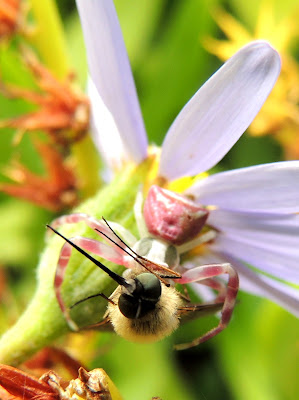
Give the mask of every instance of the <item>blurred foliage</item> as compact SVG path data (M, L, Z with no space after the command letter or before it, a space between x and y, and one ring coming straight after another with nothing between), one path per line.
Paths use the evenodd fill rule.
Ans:
M236 399L248 400L254 398L258 400L267 400L296 399L298 392L298 384L296 376L298 371L299 362L298 320L275 305L244 293L239 297L240 303L236 310L231 326L230 334L225 334L216 341L216 345L221 356L221 362L225 375L230 382Z
M164 400L178 399L183 400L201 399L244 400L295 400L299 390L298 374L299 346L299 325L296 319L285 311L269 302L242 293L230 326L219 337L194 349L178 353L172 351L172 342L186 342L187 338L196 336L218 322L215 317L207 318L186 325L170 338L153 345L139 345L128 343L118 337L106 334L96 335L89 359L84 352L86 346L83 332L80 347L75 349L70 337L67 341L71 350L88 363L89 368L101 367L106 370L126 399L137 400L147 399L158 395ZM147 130L151 141L160 144L169 126L181 108L197 89L222 63L203 48L202 41L206 36L221 37L220 33L211 15L217 5L221 5L250 28L254 27L260 1L244 2L240 0L147 0L115 0L116 5L132 65ZM50 222L54 215L22 201L9 198L1 193L0 214L0 262L7 278L1 299L0 315L1 331L14 320L31 295L34 282L34 270L39 254L42 249L45 223ZM220 167L224 169L280 160L282 156L281 150L272 137L254 138L244 135L225 158ZM73 0L56 0L63 20L72 68L77 74L83 89L87 73L85 52L79 20ZM35 171L42 171L42 166L31 143L25 136L16 149L11 145L14 133L10 128L0 131L0 179L5 180L3 170L16 151L24 163ZM14 46L3 43L0 49L0 75L4 81L32 88L32 79L20 61ZM0 118L17 115L30 110L32 106L20 100L9 100L0 95ZM276 15L286 15L299 3L294 0L273 0ZM293 46L298 61L299 51Z

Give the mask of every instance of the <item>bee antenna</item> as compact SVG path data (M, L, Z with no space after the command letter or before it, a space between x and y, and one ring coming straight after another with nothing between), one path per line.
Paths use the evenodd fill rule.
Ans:
M104 236L131 257L138 263L148 271L154 275L164 284L168 287L171 285L168 283L160 276L155 272L149 268L147 266L145 262L141 262L145 259L137 253L129 246L125 243L122 239L112 228L109 224L107 220L102 216L103 221L104 221L113 234L119 239L122 244L130 250L133 254L129 252L119 244L103 232L96 228L93 228L97 231Z
M101 233L120 248L122 249L129 255L133 258L135 259L137 258L135 257L140 258L142 257L137 253L129 246L125 243L123 239L115 232L106 219L102 216L102 218L105 223L114 235L119 239L121 243L125 245L134 255L129 254L127 251L114 241L102 232L97 229L94 229ZM133 256L135 255L136 257Z
M89 254L70 240L64 236L55 229L49 225L47 223L46 226L59 236L62 238L73 247L82 254L96 265L105 272L114 280L120 285L121 285L129 289L130 288L133 286L128 282L121 276L115 273L109 269L103 264L99 261L94 258Z

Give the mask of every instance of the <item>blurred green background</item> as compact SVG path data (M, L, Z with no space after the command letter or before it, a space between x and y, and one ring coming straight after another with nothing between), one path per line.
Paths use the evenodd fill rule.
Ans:
M188 337L198 336L217 323L216 317L207 318L182 327L170 338L153 345L140 345L129 343L114 335L98 334L92 338L89 351L94 355L89 358L89 368L103 367L127 400L141 400L159 396L164 400L211 400L215 399L232 400L296 400L299 392L299 325L297 319L274 304L247 294L240 293L239 301L228 329L212 340L196 348L176 353L172 349L173 343L186 342ZM203 43L207 37L225 38L212 16L219 5L230 13L250 32L254 32L262 1L255 0L248 2L233 0L115 0L116 6L132 66L147 130L150 141L160 144L171 123L184 104L214 71L222 64L220 60L205 50ZM44 243L45 224L51 221L56 215L23 201L11 198L0 193L0 265L6 273L0 275L0 299L2 303L0 315L0 332L4 330L15 321L25 307L30 298L35 285L35 267ZM283 151L273 136L253 137L246 133L220 164L220 168L225 169L283 160ZM72 66L84 88L87 71L84 45L79 20L73 0L56 0L63 22ZM23 163L35 172L42 172L43 168L34 148L26 135L17 149L12 146L13 130L3 128L0 133L0 180L7 181L3 170L17 150ZM13 45L1 47L0 56L1 80L30 87L30 77L19 62ZM298 15L298 0L270 1L277 23L285 18ZM17 115L31 109L25 102L8 100L0 94L0 118ZM86 344L83 333L79 348L74 350L73 339L68 339L68 345L78 358L86 359ZM288 50L299 61L298 32L294 31Z

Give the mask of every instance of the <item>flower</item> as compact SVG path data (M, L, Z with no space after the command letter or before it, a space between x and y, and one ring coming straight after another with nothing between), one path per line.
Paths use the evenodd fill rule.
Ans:
M92 398L94 400L109 399L121 400L122 398L118 390L107 374L103 369L99 368L94 369L88 372L81 366L78 371L78 378L70 380L69 382L62 381L62 378L55 372L50 370L43 374L39 379L32 375L19 369L6 365L0 364L0 394L2 400L36 400L40 399L47 400L65 400L78 399L87 400Z
M87 132L89 125L89 104L88 99L77 90L70 85L71 81L74 77L70 75L68 78L69 82L62 82L56 79L54 75L46 68L28 48L23 48L22 53L22 59L32 73L36 84L40 91L35 91L2 84L2 91L7 97L14 98L22 98L39 106L38 110L0 122L0 127L9 127L18 129L22 133L32 131L43 130L49 135L53 142L66 147L70 144L83 138Z
M13 196L31 201L39 206L44 207L55 212L62 210L68 207L73 207L78 201L78 196L76 188L76 181L72 169L66 165L61 154L55 148L48 144L35 140L34 144L44 163L47 172L46 176L41 176L30 171L26 167L15 159L11 166L6 166L6 175L13 180L13 183L0 183L0 191L9 194Z
M299 283L297 236L299 232L298 197L299 161L291 161L256 166L215 174L195 182L185 193L210 210L208 224L216 228L218 234L210 244L205 246L201 255L189 260L192 266L205 262L229 262L238 270L241 280L241 287L246 291L270 298L295 314L299 315L299 297L296 289L277 279ZM158 176L167 182L186 176L195 175L212 168L230 149L250 124L268 96L280 72L280 59L278 54L267 42L257 41L244 47L238 52L204 84L185 106L168 131L162 146ZM112 1L77 0L78 7L84 33L91 80L90 92L95 132L95 140L111 167L115 167L115 159L111 153L111 146L120 148L118 159L129 159L138 163L147 157L147 140L133 78L116 14ZM248 264L254 265L259 271L249 268Z
M1 399L6 400L25 400L36 399L55 400L59 400L59 395L55 391L49 384L38 379L33 376L13 367L7 366L0 363L0 391Z
M25 21L27 12L25 7L20 0L0 0L0 40L5 40L9 39L18 31L24 33L28 30Z
M19 116L0 120L0 128L16 128L16 133L13 140L15 145L19 144L25 132L37 132L41 130L48 134L47 142L40 142L35 139L31 139L45 167L46 177L32 172L25 166L13 158L11 166L5 166L5 173L14 183L0 183L0 191L15 197L27 200L47 209L55 212L75 206L78 202L78 193L81 179L79 170L75 171L66 160L70 148L73 144L82 140L86 136L89 126L90 108L88 98L70 84L75 75L69 74L66 82L57 79L29 48L22 46L20 50L20 58L32 75L38 90L27 89L17 86L0 82L1 93L7 97L13 99L19 98L37 105L38 109Z

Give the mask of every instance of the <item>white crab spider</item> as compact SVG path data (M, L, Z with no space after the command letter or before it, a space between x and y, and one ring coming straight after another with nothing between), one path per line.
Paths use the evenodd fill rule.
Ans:
M150 189L144 204L141 192L137 195L134 211L138 229L141 239L137 240L131 232L115 222L100 221L86 214L78 213L60 217L53 222L50 228L66 240L62 248L57 267L54 286L57 299L68 324L74 330L79 329L70 316L61 294L61 287L73 246L111 276L119 285L109 298L101 294L96 294L108 299L108 308L103 320L97 325L110 324L119 335L130 341L145 342L157 341L169 335L179 326L180 320L191 314L198 315L205 310L215 312L221 309L221 316L218 326L189 343L175 346L179 349L185 349L199 344L211 338L222 331L227 326L234 308L239 282L237 273L229 263L205 265L186 270L180 265L180 255L193 248L214 239L216 232L211 229L204 233L201 231L208 217L208 211L185 197L154 185ZM186 284L193 282L198 282L219 292L213 304L188 304L174 287L175 283ZM95 230L108 244L93 239L77 236L68 240L54 229L65 224L75 223L82 221ZM107 260L126 267L123 276L117 275L92 257L87 252L95 254ZM227 287L214 277L228 273Z

